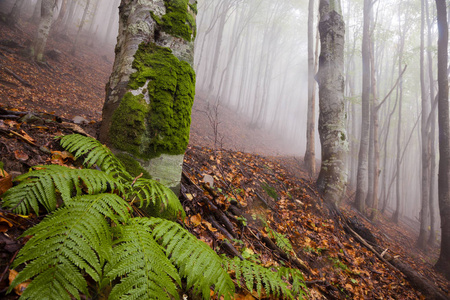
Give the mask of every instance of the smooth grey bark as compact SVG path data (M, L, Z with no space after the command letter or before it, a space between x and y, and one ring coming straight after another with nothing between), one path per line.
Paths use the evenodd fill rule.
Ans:
M316 172L315 159L315 82L314 75L315 71L314 60L314 12L314 4L315 0L309 0L308 13L308 101L307 122L306 145L306 151L304 156L304 160L305 166L310 175L312 175Z
M439 89L438 98L438 114L439 136L439 164L438 187L439 207L441 218L441 249L439 258L436 264L436 268L444 274L450 280L450 192L449 188L450 172L450 122L449 118L448 77L447 71L448 59L448 28L446 0L436 0L437 20L439 34L438 45L438 85Z
M430 172L430 164L429 143L428 139L429 133L427 126L427 120L429 116L429 103L426 83L425 82L425 67L424 63L425 57L424 53L425 49L425 0L421 0L421 27L420 58L420 77L421 93L422 111L421 134L422 143L421 152L421 165L422 169L421 174L421 207L419 221L420 219L420 225L419 236L417 242L418 248L425 249L427 245L427 228L429 223L428 214L429 210L430 182L429 178Z
M400 12L398 16L399 28L399 50L398 69L400 81L398 87L398 99L399 103L398 112L397 137L397 150L396 167L397 171L396 184L396 205L395 210L392 217L394 222L398 224L401 213L400 211L401 209L402 200L401 193L401 186L400 182L402 177L401 176L401 166L402 162L401 145L402 119L402 106L403 88L402 65L404 46L407 24L405 20L404 26L402 31L401 23L401 15Z
M365 200L368 189L368 161L370 118L370 40L370 12L372 8L371 0L364 0L364 20L363 27L362 50L362 95L361 99L362 105L362 114L360 146L358 158L357 183L356 189L355 202L357 209L361 212L365 212Z
M44 52L45 48L50 29L52 25L54 9L57 1L55 0L42 0L41 19L39 23L37 33L35 37L34 41L31 47L31 54L34 59L39 62L43 62Z
M338 206L345 192L347 180L347 173L345 169L345 157L348 147L345 126L344 81L343 70L344 72L344 65L345 24L343 20L340 3L338 0L321 0L319 6L320 18L319 27L321 46L321 51L319 59L319 69L317 74L317 78L319 85L319 107L320 109L318 125L322 152L322 160L320 172L317 181L317 185L320 192L325 201L335 206Z
M122 0L120 7L120 20L116 54L113 70L108 83L100 131L100 140L108 145L116 153L138 162L141 168L148 172L152 177L170 188L175 192L179 192L183 159L189 137L190 116L195 92L195 73L193 69L194 49L194 29L189 20L195 20L195 12L190 8L188 0L177 1L178 9L185 13L178 13L179 23L191 26L192 32L188 31L189 35L181 35L160 26L164 15L168 12L164 0L142 0L138 1Z
M430 174L429 201L430 223L430 234L428 240L428 245L433 246L436 242L436 226L435 205L436 201L435 192L436 184L435 186L436 178L436 140L435 136L436 132L436 113L434 108L429 116L430 120L430 135L429 139L430 149ZM427 56L428 64L429 98L431 107L435 106L435 88L433 72L433 56L432 45L433 47L432 38L432 25L430 19L428 1L425 1L426 20L427 30Z

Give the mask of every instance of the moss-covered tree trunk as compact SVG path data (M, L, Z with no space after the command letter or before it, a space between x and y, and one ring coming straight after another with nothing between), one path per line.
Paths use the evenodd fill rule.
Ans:
M106 97L100 134L100 140L112 148L125 163L132 173L138 175L142 172L150 175L175 191L179 191L183 159L188 142L191 118L191 112L195 91L195 73L193 69L196 5L193 0L142 0L138 1L122 0L120 7L120 16L119 33L116 48L116 56L112 73L106 88Z
M319 59L319 70L317 75L317 79L319 83L319 122L318 126L322 150L322 160L321 167L317 183L319 189L325 201L337 206L345 191L347 179L347 175L345 167L345 155L348 148L345 127L344 90L344 78L343 74L344 64L344 47L345 25L343 19L339 0L321 0L319 6L320 18L319 27L321 46L321 51Z

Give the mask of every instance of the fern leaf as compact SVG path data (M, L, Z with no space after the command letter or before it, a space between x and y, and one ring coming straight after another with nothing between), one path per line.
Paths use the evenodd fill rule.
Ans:
M77 134L63 136L60 142L62 147L73 154L77 158L84 156L84 164L89 168L95 164L106 173L118 179L123 182L133 180L132 176L126 171L123 165L106 146L95 139Z
M166 256L164 250L154 239L151 233L151 229L146 223L146 218L132 219L128 224L117 227L119 239L114 244L114 255L111 261L107 266L106 276L112 281L118 277L122 277L121 282L112 289L110 296L110 300L119 299L171 299L171 297L178 298L176 282L181 287L181 280L175 268Z
M184 210L177 196L171 190L155 180L143 178L139 178L125 196L129 199L138 199L139 204L139 208L145 208L153 217L162 217L173 220L180 216L184 218L185 214Z
M122 185L115 179L101 171L88 169L71 169L67 167L55 165L38 166L32 171L17 177L15 181L21 181L18 185L8 190L3 196L3 207L11 209L16 213L25 215L30 213L31 209L37 214L39 214L39 203L49 212L54 211L57 206L57 191L59 192L63 201L66 202L70 200L72 196L79 195L82 193L81 187L86 185L88 194L104 193L109 187L116 188L123 191Z
M303 275L298 269L281 268L278 270L274 270L267 268L246 260L242 261L236 257L232 259L224 259L228 270L233 270L239 287L241 287L243 280L248 290L253 291L255 285L260 298L263 285L268 294L272 294L279 298L285 298L294 299L294 295L301 298L305 293L306 287L303 282ZM293 281L290 289L289 290L287 282L291 279Z
M226 271L222 268L222 259L205 243L196 239L193 235L176 223L167 220L155 218L146 219L145 223L153 229L153 235L156 241L162 245L166 250L166 255L169 256L173 264L178 267L180 275L187 279L187 288L192 288L196 294L202 293L203 299L209 299L210 295L210 289L213 285L218 299L222 294L225 299L230 299L234 293L234 284Z
M39 224L28 230L23 235L34 235L20 251L13 265L14 268L23 263L27 263L26 267L20 272L11 284L9 291L22 282L32 278L33 280L22 295L26 299L70 299L71 296L80 299L79 293L89 294L86 281L83 276L85 272L96 281L100 281L103 263L111 257L112 234L106 217L117 219L117 215L127 218L127 211L129 207L124 200L114 194L98 194L81 196L66 203L66 207L56 210L53 214L48 216Z

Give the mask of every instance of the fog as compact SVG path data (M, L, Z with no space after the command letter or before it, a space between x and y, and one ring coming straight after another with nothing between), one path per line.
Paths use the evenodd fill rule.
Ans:
M198 0L197 35L195 45L195 67L197 75L197 95L212 105L221 105L232 109L246 121L249 127L261 129L279 135L289 141L291 148L299 157L304 155L306 143L307 93L307 22L308 2L300 0L277 0L273 1L255 0ZM418 226L421 198L421 128L420 51L420 32L421 26L419 1L375 1L372 34L377 95L378 101L386 100L379 109L380 177L379 191L380 209L385 200L388 213L395 209L396 194L400 193L401 213L411 225ZM346 24L345 88L349 150L347 163L350 183L349 197L353 197L352 193L355 186L361 123L361 84L362 72L361 53L363 0L342 0L343 12ZM113 51L118 29L118 0L65 1L59 0L55 17L55 23L60 13L65 12L57 31L70 30L75 32L82 26L82 35L97 43L102 42ZM436 48L437 32L434 5L430 5L429 13L431 22L431 54L434 82L436 79ZM397 152L401 153L400 186L398 191L393 180L397 172ZM31 16L38 0L24 1L24 14ZM405 66L406 70L402 78L391 94L386 98ZM439 229L437 196L433 199L437 225ZM320 160L320 143L316 132L316 157ZM85 20L82 24L86 3L90 3ZM400 105L402 110L401 122L398 127ZM399 46L403 38L404 42L403 52ZM318 105L315 112L317 125ZM433 189L436 196L437 183ZM434 161L439 160L436 152ZM400 151L396 149L399 140ZM431 85L428 78L426 84Z

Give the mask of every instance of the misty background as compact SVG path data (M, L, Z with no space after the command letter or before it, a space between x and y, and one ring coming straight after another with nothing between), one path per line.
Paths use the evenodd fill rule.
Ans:
M306 141L307 85L307 1L297 0L276 0L272 1L256 0L198 0L197 37L195 43L195 67L197 74L197 97L209 103L211 107L219 105L230 109L242 118L250 128L261 129L284 139L289 146L285 153L294 153L298 156L304 156ZM393 87L403 68L407 66L400 83L386 100L379 110L380 170L381 168L379 194L381 206L385 201L387 211L392 212L397 192L401 199L401 213L408 224L418 228L420 206L421 153L420 118L421 114L420 67L420 1L376 1L374 5L374 15L372 32L378 101L382 101ZM350 185L347 197L353 197L353 189L355 185L361 122L361 56L363 0L342 0L343 12L346 24L345 88L349 150L347 161ZM80 30L81 40L99 44L110 50L113 57L118 28L118 12L119 0L69 1L63 6L63 1L59 1L55 21L63 8L67 11L55 30L61 33L69 31L75 34ZM429 13L432 31L431 52L435 62L437 29L436 24L434 6L430 4ZM24 1L22 14L30 18L35 14L35 5L39 0ZM401 149L400 190L396 190L395 183L398 141ZM434 204L436 228L439 228L439 215L436 195L432 200ZM316 157L320 160L320 147L318 134L316 134ZM316 99L316 117L318 114L318 94ZM436 65L431 65L436 80ZM438 153L432 158L437 161ZM434 194L438 194L436 184ZM224 127L222 134L227 135Z

